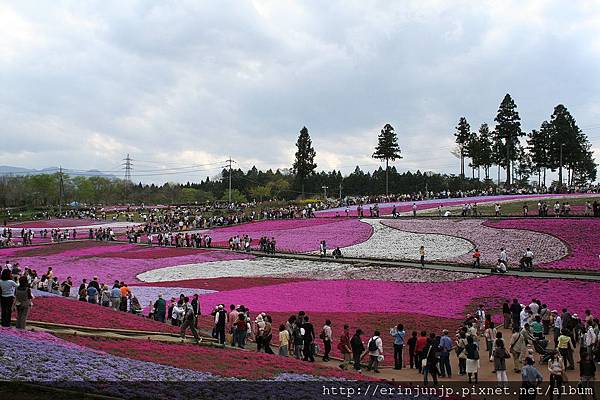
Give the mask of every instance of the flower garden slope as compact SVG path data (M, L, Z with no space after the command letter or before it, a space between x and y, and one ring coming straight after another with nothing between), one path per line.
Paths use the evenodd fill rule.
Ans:
M427 233L448 235L462 238L471 242L479 249L482 255L481 260L482 264L491 265L496 264L501 247L506 248L510 260L517 261L529 246L536 255L536 262L545 263L556 261L568 255L568 247L555 236L529 230L513 229L498 229L484 224L485 220L477 219L401 219L399 220L384 220L383 224L402 231L425 234ZM457 256L445 257L442 259L449 262L456 262L470 264L473 260L471 252Z
M34 256L19 257L19 250L11 249L0 249L0 257L10 257L15 261L19 261L22 267L29 267L36 270L40 273L44 273L48 267L53 267L54 274L62 280L71 275L74 282L78 284L83 279L90 279L94 276L98 276L100 282L109 284L116 280L132 283L138 274L151 270L169 266L224 260L239 259L253 259L250 255L213 250L199 249L154 248L125 244L109 244L101 242L85 242L86 246L79 248L72 248L67 244L63 245L47 246L37 250ZM50 254L44 255L44 250Z
M466 254L472 251L474 247L472 243L464 239L454 236L436 234L403 232L385 225L379 219L366 219L361 221L373 226L373 234L367 241L342 249L342 256L361 258L372 258L402 260L419 260L419 247L424 244L427 260L446 260Z
M253 240L253 247L257 249L259 238L263 236L275 237L277 250L296 253L308 252L318 250L320 241L325 240L330 247L345 247L366 241L371 236L371 227L355 219L330 219L313 218L309 219L301 219L274 221L264 221L230 227L215 229L210 231L214 244L222 246L226 246L229 238L235 235L249 234Z
M507 276L490 276L481 278L449 282L417 283L347 280L327 280L298 282L271 286L267 288L258 287L206 294L201 298L204 309L211 309L217 304L243 304L254 310L269 312L295 312L299 310L334 313L339 312L369 312L373 313L404 312L451 318L463 318L465 313L473 311L472 304L485 299L488 307L499 307L505 299L517 298L523 301L528 301L533 298L539 298L551 308L559 309L566 307L583 315L584 309L590 309L595 314L600 313L600 305L596 300L600 295L600 282L594 282L557 279L542 279Z
M539 267L543 268L565 270L575 270L600 271L600 219L596 218L594 219L511 219L496 221L489 221L485 223L488 226L496 228L509 229L521 229L536 232L541 232L555 237L567 244L570 250L568 256L556 261L542 262ZM543 260L541 253L534 253L537 261L539 256Z

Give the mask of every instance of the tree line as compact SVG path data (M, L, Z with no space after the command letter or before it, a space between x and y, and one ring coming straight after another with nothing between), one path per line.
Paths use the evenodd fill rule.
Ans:
M532 175L537 175L538 187L546 187L546 171L558 171L558 181L561 186L563 182L563 170L567 172L566 185L583 185L595 181L597 176L597 168L588 138L577 125L576 121L565 106L560 104L555 107L549 120L542 121L540 128L527 133L521 129L520 117L515 103L510 94L506 94L499 107L495 120L496 124L492 131L486 122L481 124L477 132L473 132L466 118L460 117L454 134L457 147L454 153L461 161L461 176L465 177L465 158L471 159L468 165L472 170L472 177L479 176L482 168L486 179L490 179L490 168L494 165L498 167L498 183L500 179L500 169L506 170L506 185L516 184L524 187Z

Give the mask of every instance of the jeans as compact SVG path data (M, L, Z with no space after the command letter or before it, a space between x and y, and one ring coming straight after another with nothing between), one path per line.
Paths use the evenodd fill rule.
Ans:
M324 345L324 351L323 360L329 360L329 356L331 349L331 340L325 340L323 341Z
M285 346L281 346L279 347L279 351L278 353L279 355L284 357L288 357L288 347L286 344Z
M193 335L196 340L199 340L199 336L197 331L194 325L193 320L185 319L182 324L180 328L180 334L183 339L185 339L186 329L189 327Z
M466 359L464 358L460 358L458 359L459 363L459 373L462 375L466 374Z
M424 380L423 381L424 386L428 386L428 374L432 374L433 382L436 387L438 383L437 374L437 368L435 365L431 366L428 363L423 369Z
M234 331L234 335L235 341L236 343L239 348L244 348L246 339L247 331L241 331L237 329Z
M304 344L304 350L303 348L304 354L304 361L309 361L314 362L313 347L313 342L311 341L305 341Z
M378 371L378 366L379 362L378 360L378 356L369 355L369 361L367 369L370 370Z
M562 375L550 374L549 385L549 399L551 400L555 398L553 392L554 388L558 389L558 393L556 397L558 399L560 399L560 392L562 389L561 387L563 383Z
M30 306L17 306L16 309L17 309L16 326L17 329L25 329L26 325L27 316L30 309Z
M395 369L402 369L403 365L403 345L401 344L394 344L394 361Z
M359 352L353 352L354 368L355 370L360 371L361 369L360 365L361 357L361 353Z
M223 345L225 342L225 326L223 325L217 325L216 328L217 338L219 341L219 343Z
M448 352L444 352L440 353L440 372L441 376L446 376L450 378L452 375L450 360L450 353Z
M1 327L11 327L11 321L12 307L14 299L14 296L5 297L0 297L1 317Z

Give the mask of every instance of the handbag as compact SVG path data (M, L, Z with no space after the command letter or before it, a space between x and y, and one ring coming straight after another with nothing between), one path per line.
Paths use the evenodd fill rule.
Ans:
M421 360L421 364L422 368L425 368L427 365L428 357L432 346L430 346L428 350L427 355Z

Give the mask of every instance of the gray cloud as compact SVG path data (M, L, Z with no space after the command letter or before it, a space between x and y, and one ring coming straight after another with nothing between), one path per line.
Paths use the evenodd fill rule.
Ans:
M387 121L396 127L405 158L397 163L398 168L457 172L458 162L450 153L453 129L460 115L465 115L475 130L483 121L492 125L499 102L507 91L515 98L526 130L534 129L551 114L554 105L564 102L600 151L600 7L592 2L568 4L556 1L498 2L436 1L393 2L279 1L215 2L61 2L24 2L0 4L0 137L0 163L39 168L58 164L75 169L112 169L127 152L137 159L184 165L218 162L230 155L244 167L274 168L291 166L296 136L302 126L308 126L316 146L319 168L351 170L356 163L373 170L375 162L370 157L379 130ZM215 174L216 170L186 175L144 177L144 181L187 180ZM142 162L136 168L152 168Z

